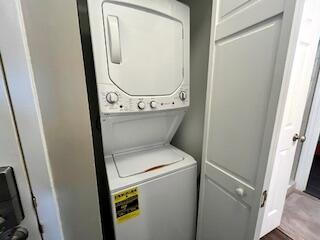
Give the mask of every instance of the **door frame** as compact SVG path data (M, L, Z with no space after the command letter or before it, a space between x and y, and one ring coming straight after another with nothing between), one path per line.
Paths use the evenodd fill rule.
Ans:
M295 178L294 180L296 185L295 189L302 191L306 190L306 188L310 173L313 161L315 151L319 137L320 133L320 125L318 121L320 118L320 74L319 74L316 81L314 93L311 103L310 113L305 113L309 115L307 122L305 136L306 136L306 140L303 144L299 158L299 160ZM312 92L308 93L312 95ZM320 47L320 43L318 46ZM320 20L319 23L320 26Z

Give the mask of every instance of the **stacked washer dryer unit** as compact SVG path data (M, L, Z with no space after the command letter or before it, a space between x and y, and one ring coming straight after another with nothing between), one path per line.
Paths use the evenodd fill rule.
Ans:
M195 239L196 204L196 163L191 156L170 145L171 140L181 122L189 104L189 11L188 7L174 0L114 0L110 1L88 0L89 13L101 115L101 122L106 166L111 193L115 231L117 240L182 240Z

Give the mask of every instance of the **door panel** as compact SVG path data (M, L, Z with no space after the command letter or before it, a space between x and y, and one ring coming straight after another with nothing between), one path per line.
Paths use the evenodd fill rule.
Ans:
M278 105L278 101L280 92L289 41L294 5L295 1L264 0L245 3L246 7L232 11L233 7L229 7L231 11L226 18L221 20L216 18L219 14L219 4L227 4L220 0L216 0L213 4L210 66L208 83L201 182L197 239L201 240L212 239L230 239L247 240L254 239L257 235L257 224L267 165ZM229 1L229 3L239 3L233 6L240 6L242 1Z
M251 0L223 0L225 1L221 1L220 5L220 9L219 14L220 18L221 18L234 11L245 4L247 2Z
M236 11L231 13L226 18L218 19L215 24L215 41L224 38L233 34L262 22L274 16L278 15L282 15L284 7L284 0L280 0L276 1L274 0L270 1L264 0L258 1L251 1L250 3L246 4L245 8L241 8ZM219 4L224 1L219 0Z
M211 102L210 105L216 111L210 111L209 116L211 123L208 128L209 134L210 147L207 153L207 161L231 172L240 179L244 181L251 186L255 187L257 175L257 168L259 165L259 157L263 143L264 127L266 123L268 106L270 100L273 78L274 66L279 39L281 21L280 17L254 27L248 31L241 32L233 35L229 38L216 42L216 49L214 71L215 70ZM219 110L219 114L215 113Z
M294 56L293 63L288 90L280 133L277 143L275 157L269 189L269 197L266 204L261 232L261 237L275 228L280 225L281 218L284 206L295 154L297 143L292 140L295 133L299 133L300 128L307 99L310 82L319 39L320 27L319 25L320 19L319 13L320 9L320 2L317 0L306 0L303 8L301 23L296 47Z
M243 202L233 196L233 193L228 192L222 187L212 181L208 178L206 178L205 193L204 208L208 210L204 212L203 219L204 224L203 228L208 230L203 232L202 239L211 239L222 240L241 239L245 239L246 233L246 225L250 215L250 206ZM215 199L215 204L212 206L210 200ZM225 225L227 221L228 225ZM225 231L220 231L223 229Z
M215 176L210 180L215 182L216 184L224 187L225 191L232 193L234 195L236 194L235 190L238 188L244 189L245 195L241 197L241 201L248 204L249 206L254 200L254 188L244 182L240 180L231 173L231 174L225 170L218 167L209 163L206 166L206 171L207 175L211 176Z

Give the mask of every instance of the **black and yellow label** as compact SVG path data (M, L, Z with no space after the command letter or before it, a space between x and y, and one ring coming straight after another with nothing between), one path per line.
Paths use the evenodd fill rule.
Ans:
M114 197L115 210L116 214L117 223L121 223L139 215L140 214L139 203L139 195L138 188L136 187L134 188L128 189L124 191L115 194Z

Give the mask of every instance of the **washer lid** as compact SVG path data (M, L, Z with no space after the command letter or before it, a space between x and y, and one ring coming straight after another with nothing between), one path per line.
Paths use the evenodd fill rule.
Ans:
M183 33L183 25L181 21L170 16L148 9L133 5L126 5L114 2L103 2L103 12L105 32L105 37L107 48L108 67L109 77L114 84L129 95L136 96L153 96L170 95L182 84L183 78L183 67L184 57L183 48L184 44Z
M113 155L113 158L118 171L119 177L127 177L147 172L155 170L162 167L167 166L180 161L184 159L184 156L177 151L173 148L169 146L164 147L162 146L159 148L155 148L137 152L133 152L124 154L117 154Z

